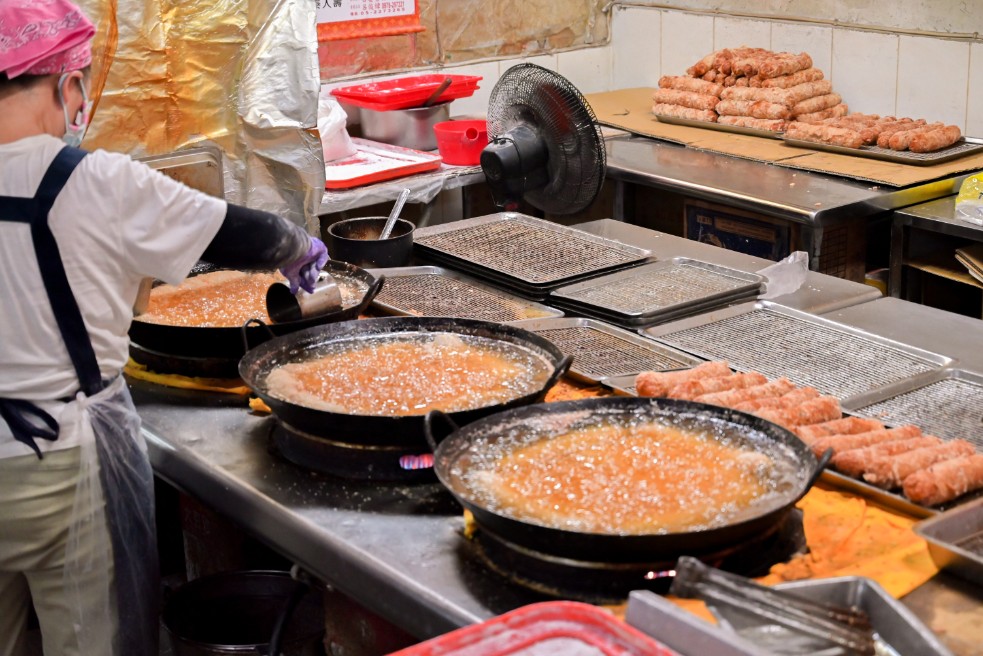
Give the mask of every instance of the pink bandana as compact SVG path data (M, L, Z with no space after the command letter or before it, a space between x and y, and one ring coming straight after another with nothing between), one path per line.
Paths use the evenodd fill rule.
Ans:
M96 29L77 6L67 0L0 0L0 69L10 80L23 74L34 75L57 74L81 69L90 64L92 57L90 41Z

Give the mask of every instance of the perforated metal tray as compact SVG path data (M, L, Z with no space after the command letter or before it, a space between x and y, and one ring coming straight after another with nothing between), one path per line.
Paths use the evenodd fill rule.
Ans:
M974 444L978 451L983 451L983 375L952 368L946 368L900 382L872 393L852 398L843 406L858 416L870 417L889 425L912 424L919 426L924 433L934 435L947 440L964 439Z
M644 334L658 341L708 360L726 360L737 370L758 371L770 378L785 376L799 386L812 386L847 403L856 397L949 365L951 359L829 320L765 301L740 305L645 329Z
M555 287L641 261L651 256L650 251L526 215L505 212L421 229L414 234L414 246L426 252L437 252L534 287Z
M550 293L550 299L561 301L571 307L579 307L589 311L599 311L628 319L651 319L668 313L682 311L695 306L706 307L709 303L720 302L749 292L759 293L763 276L684 257L675 258L644 265L560 288Z
M700 359L624 330L590 319L574 318L516 321L511 324L536 333L551 341L565 354L574 356L570 372L573 376L591 382L602 382L606 377L627 374L635 374L642 371L661 371L688 367L701 363Z
M387 278L383 289L373 301L372 307L386 313L405 316L443 316L499 322L507 322L529 319L563 316L563 311L516 297L466 276L443 268L430 266L419 266L369 270L376 276L383 275Z
M936 565L977 583L983 586L983 497L915 524L914 532L927 541L930 554Z
M859 148L852 148L783 137L784 143L791 146L873 159L918 166L928 166L948 162L972 154L983 151L983 140L965 136L962 141L944 149L927 153L915 153L908 151L900 151L872 146L863 146Z

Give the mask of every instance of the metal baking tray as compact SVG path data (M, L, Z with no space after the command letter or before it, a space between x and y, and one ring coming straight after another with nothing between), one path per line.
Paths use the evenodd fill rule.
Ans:
M516 213L504 212L421 229L414 234L414 245L426 252L438 252L531 286L559 286L589 276L623 267L651 257L650 251L544 220Z
M696 306L706 307L707 303L722 303L734 297L750 292L759 293L764 276L684 257L676 257L669 259L602 276L560 288L550 293L550 299L561 301L569 307L578 307L588 311L600 311L611 315L633 320L652 319L668 313L686 310Z
M853 148L789 138L782 136L784 143L790 146L830 152L917 166L928 166L948 162L972 154L983 151L983 139L968 137L963 137L962 141L944 149L928 153L913 153L909 151L899 151L873 146L862 146L858 148Z
M931 518L918 523L914 527L915 533L926 540L932 558L936 565L942 569L950 570L954 573L983 586L983 497L974 501L946 511Z
M442 316L500 322L507 322L529 319L563 316L563 311L516 297L466 276L443 268L431 266L418 266L369 270L375 276L383 275L387 278L383 289L373 301L372 307L386 313L405 316Z
M952 656L952 652L943 644L935 634L902 603L892 597L877 582L865 577L847 576L813 580L796 581L778 584L773 588L817 602L846 607L855 607L867 613L878 636L899 654L925 656ZM651 591L631 591L624 619L628 624L657 639L662 643L686 656L712 654L740 656L765 653L762 647L739 633L735 633L722 623L717 625L701 620ZM740 620L730 615L726 615L730 629Z
M639 335L592 319L574 318L558 318L517 321L510 324L538 334L554 343L565 354L573 356L570 374L577 378L594 383L602 382L607 377L628 374L633 375L643 371L662 371L688 367L699 364L702 360Z
M940 513L941 509L919 505L909 500L898 491L894 492L869 484L862 480L846 476L828 467L820 474L820 480L838 489L848 491L860 496L870 499L885 507L901 512L916 518L925 518L932 517Z
M924 432L947 440L964 439L974 444L978 451L983 451L983 375L954 368L946 368L902 381L877 391L850 399L843 406L853 414L873 418L890 425L913 424L919 426Z
M575 304L562 302L558 299L546 298L545 302L554 307L564 310L568 315L592 317L612 324L631 329L641 329L695 315L754 300L758 295L758 290L750 290L740 294L720 299L697 303L676 310L638 319L631 319L618 315L607 313L597 309L586 309Z
M779 131L775 131L722 124L711 122L667 116L658 114L654 114L659 121L664 123L692 127L701 128L718 131L773 139L781 139L783 133Z
M646 329L642 333L663 343L707 360L727 360L734 369L742 371L758 371L770 378L787 377L798 386L812 386L847 403L853 398L930 371L942 369L953 362L950 358L767 301L758 301L734 306Z
M600 383L606 387L622 395L629 396L638 396L637 390L635 386L635 381L638 374L630 374L626 375L611 376L601 379Z

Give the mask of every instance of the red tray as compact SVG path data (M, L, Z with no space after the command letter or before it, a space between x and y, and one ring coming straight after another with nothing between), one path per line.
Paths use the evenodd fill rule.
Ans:
M331 93L341 101L357 106L380 111L411 108L421 106L446 78L451 78L452 82L434 102L441 103L460 98L471 96L478 87L478 83L482 78L478 76L429 74L400 78L334 89Z
M359 138L350 139L357 149L355 154L345 158L326 163L325 168L326 177L325 188L330 189L346 189L432 170L439 169L442 158L437 154L400 147Z
M397 652L390 656L517 656L529 654L602 654L606 656L678 656L675 652L616 618L610 613L594 606L578 602L556 601L528 605L479 624L468 626Z

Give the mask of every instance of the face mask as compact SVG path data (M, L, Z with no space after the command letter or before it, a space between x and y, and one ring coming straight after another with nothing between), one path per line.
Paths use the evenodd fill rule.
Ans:
M69 74L63 74L58 82L59 98L63 109L66 131L62 139L67 145L74 147L79 147L86 131L89 121L89 116L93 103L88 97L83 81L77 78L82 94L84 102L82 107L76 116L74 121L69 120L68 110L65 102L63 90L64 84L69 77Z

